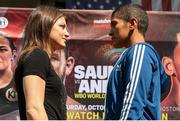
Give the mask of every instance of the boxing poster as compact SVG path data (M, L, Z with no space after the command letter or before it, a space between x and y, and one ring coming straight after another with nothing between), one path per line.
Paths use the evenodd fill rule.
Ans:
M68 29L70 36L67 46L67 56L71 56L75 59L75 63L73 68L70 74L66 75L65 82L65 86L68 94L67 107L67 119L72 120L99 120L104 119L104 102L106 94L106 88L108 80L109 75L113 67L113 65L119 56L123 52L123 48L116 48L112 46L111 36L109 36L110 26L110 19L112 11L110 10L62 10L66 16L67 20ZM160 58L165 61L167 59L163 57L169 57L170 56L165 54L178 42L174 42L173 37L171 38L170 35L174 35L168 33L169 29L173 34L173 30L179 26L180 17L180 13L166 12L148 12L149 20L149 26L148 30L146 34L146 38L147 42L151 43L157 50L160 55ZM9 8L0 8L0 32L8 34L12 39L15 43L18 51L21 41L23 41L23 32L29 15L33 9ZM178 67L178 54L175 54L176 58L171 58L173 61L177 59L174 63L173 67L176 69L173 74L169 74L170 77L172 75L169 87L167 87L167 93L162 95L161 111L162 113L162 120L171 120L173 119L180 120L180 101L178 101L180 96L179 92L180 86L180 75L178 76L180 73L180 67ZM10 115L14 115L11 113L18 110L17 106L16 93L11 91L9 91L9 87L0 86L0 105L2 106L6 104L13 104L11 105L7 105L2 111L0 107L0 120L6 119ZM178 34L175 34L175 40L178 40ZM11 118L18 120L16 111L16 116ZM166 70L167 74L169 72L168 67ZM166 68L166 64L164 63L164 68ZM178 50L175 46L177 53ZM170 39L164 39L169 37Z

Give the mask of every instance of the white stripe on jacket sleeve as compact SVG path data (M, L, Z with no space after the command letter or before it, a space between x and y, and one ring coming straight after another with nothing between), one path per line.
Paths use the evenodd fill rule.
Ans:
M126 88L125 96L124 98L123 105L123 109L121 111L121 115L120 120L126 120L128 116L129 112L132 102L132 100L133 100L136 89L137 84L139 80L139 77L142 65L142 61L144 57L145 45L136 45L135 48L135 50L133 54L133 58L132 63L130 75L130 80ZM137 47L137 51L136 49Z

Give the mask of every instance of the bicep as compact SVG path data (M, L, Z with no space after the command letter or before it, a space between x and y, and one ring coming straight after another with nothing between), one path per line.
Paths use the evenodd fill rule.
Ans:
M45 80L44 80L38 76L34 75L27 75L29 76L24 76L23 79L23 87L26 103L26 105L27 107L37 105L37 104L39 105L43 105L44 101L45 89Z

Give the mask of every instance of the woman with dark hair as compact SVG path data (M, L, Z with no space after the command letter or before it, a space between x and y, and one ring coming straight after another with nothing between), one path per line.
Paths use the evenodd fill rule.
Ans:
M52 54L55 50L64 49L66 46L66 40L69 36L69 33L67 31L67 27L65 17L60 10L53 7L44 6L40 6L33 11L30 16L27 24L25 29L24 38L24 43L22 49L18 58L17 67L15 71L15 78L16 88L18 93L18 97L20 114L20 118L26 120L26 119L31 120L64 120L66 119L66 100L67 96L66 91L61 78L59 78L51 64L50 59Z
M16 49L15 44L14 44L12 39L9 38L7 34L0 32L0 120L15 120L19 119L19 115L17 97L17 92L13 90L13 69L15 62L16 53Z

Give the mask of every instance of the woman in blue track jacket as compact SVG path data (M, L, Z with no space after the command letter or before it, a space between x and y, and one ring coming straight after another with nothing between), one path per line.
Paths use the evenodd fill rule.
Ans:
M126 48L117 61L110 75L107 87L107 93L105 103L105 119L108 120L139 120L137 119L144 120L160 120L160 104L161 94L166 91L169 81L168 77L165 73L163 68L158 54L154 48L149 44L145 42L145 33L148 27L148 17L146 12L140 5L129 4L116 9L112 14L111 19L111 29L110 34L112 38L115 47L124 47Z

